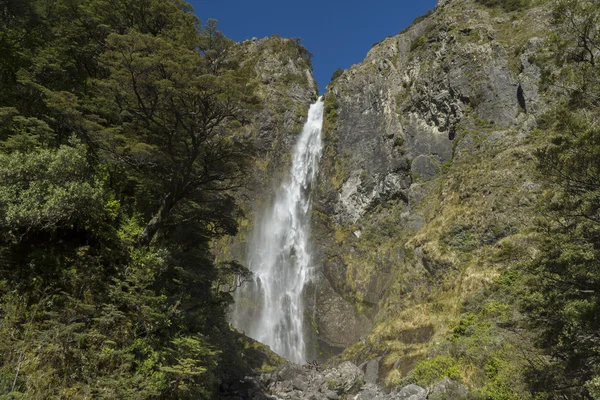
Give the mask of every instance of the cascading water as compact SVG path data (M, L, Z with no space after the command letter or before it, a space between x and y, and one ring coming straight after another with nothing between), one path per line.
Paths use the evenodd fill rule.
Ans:
M312 279L312 266L309 239L311 204L310 192L312 184L315 180L322 149L321 136L324 102L320 99L310 107L307 121L293 151L291 172L287 181L283 183L276 196L273 206L260 218L256 220L247 255L247 265L254 272L255 280L245 285L236 292L236 301L232 315L232 322L235 327L261 342L270 346L273 351L295 363L304 363L307 351L304 335L304 313L303 294L306 284Z

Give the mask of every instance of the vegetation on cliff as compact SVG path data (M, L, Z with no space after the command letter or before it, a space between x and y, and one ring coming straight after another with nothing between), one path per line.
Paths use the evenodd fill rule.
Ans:
M547 47L538 60L543 70L541 78L546 86L546 95L555 97L548 110L539 117L533 143L534 167L531 174L540 186L540 193L531 210L533 223L524 227L531 240L504 242L502 250L495 254L505 263L502 272L488 289L467 302L469 309L478 311L465 314L454 327L447 348L465 373L465 358L474 357L470 363L474 366L478 357L488 360L478 366L485 371L481 393L488 398L600 398L599 353L600 310L598 293L600 273L598 248L600 227L599 166L600 153L598 126L599 71L594 61L598 46L600 7L596 2L562 0L552 4L551 30L546 39ZM483 300L483 307L474 303Z
M437 10L396 37L383 40L372 49L364 63L351 67L330 85L337 117L326 138L325 153L336 155L329 167L325 159L325 175L340 184L321 183L321 209L330 211L318 240L327 243L323 262L338 291L361 312L374 314L374 329L341 356L359 363L377 359L380 381L392 386L415 382L427 387L447 376L467 384L475 398L502 399L553 398L598 398L598 216L598 85L597 55L598 3L590 1L475 1L441 1ZM399 188L396 198L386 198L385 174L403 173L403 166L392 163L404 157L409 164L410 184ZM447 134L450 150L448 158L440 157L444 150L437 139ZM351 150L352 141L364 141L361 150ZM332 188L341 195L339 200L327 192ZM357 118L352 110L365 110ZM380 168L384 162L390 162L391 168ZM416 163L427 158L428 165Z

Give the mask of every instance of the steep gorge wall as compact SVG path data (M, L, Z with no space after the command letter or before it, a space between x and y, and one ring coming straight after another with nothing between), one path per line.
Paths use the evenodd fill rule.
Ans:
M362 63L353 66L329 85L325 97L324 152L313 203L313 239L320 272L306 295L308 336L318 348L315 358L326 359L343 351L342 358L375 364L379 383L395 384L409 374L417 361L427 358L447 336L471 302L485 302L485 290L506 266L520 256L509 252L513 245L529 241L534 202L540 190L532 178L537 118L547 110L552 98L540 83L542 71L536 60L545 50L548 12L543 4L515 12L482 6L473 0L440 1L434 11L398 35L376 43ZM304 123L309 106L318 95L306 50L293 40L275 37L239 43L240 59L260 78L259 93L261 104L241 133L252 139L255 147L248 184L237 194L245 214L239 216L240 234L214 245L220 258L244 262L247 241L255 220L266 207L289 168L291 149Z
M469 300L476 298L507 264L506 248L513 242L526 241L532 206L540 188L531 180L536 121L551 101L540 89L540 69L535 60L543 51L549 13L542 3L514 13L486 7L471 0L440 1L434 11L395 37L390 37L375 45L362 63L352 66L328 86L326 96L325 146L313 215L318 253L322 271L314 299L315 324L323 349L349 347L342 356L358 363L378 359L381 382L396 383L448 333Z

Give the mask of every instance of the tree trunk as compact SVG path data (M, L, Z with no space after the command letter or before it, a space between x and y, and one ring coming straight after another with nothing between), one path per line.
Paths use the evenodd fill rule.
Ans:
M142 233L139 241L141 245L149 245L152 240L158 231L164 224L167 219L170 215L171 211L177 202L172 194L167 194L163 200L161 207L155 215L149 222L144 229Z

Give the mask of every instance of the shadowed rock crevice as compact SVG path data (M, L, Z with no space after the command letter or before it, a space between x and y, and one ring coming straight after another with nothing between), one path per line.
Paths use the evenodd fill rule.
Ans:
M519 105L524 112L527 113L527 107L526 103L525 94L521 84L519 84L517 90L517 98Z

